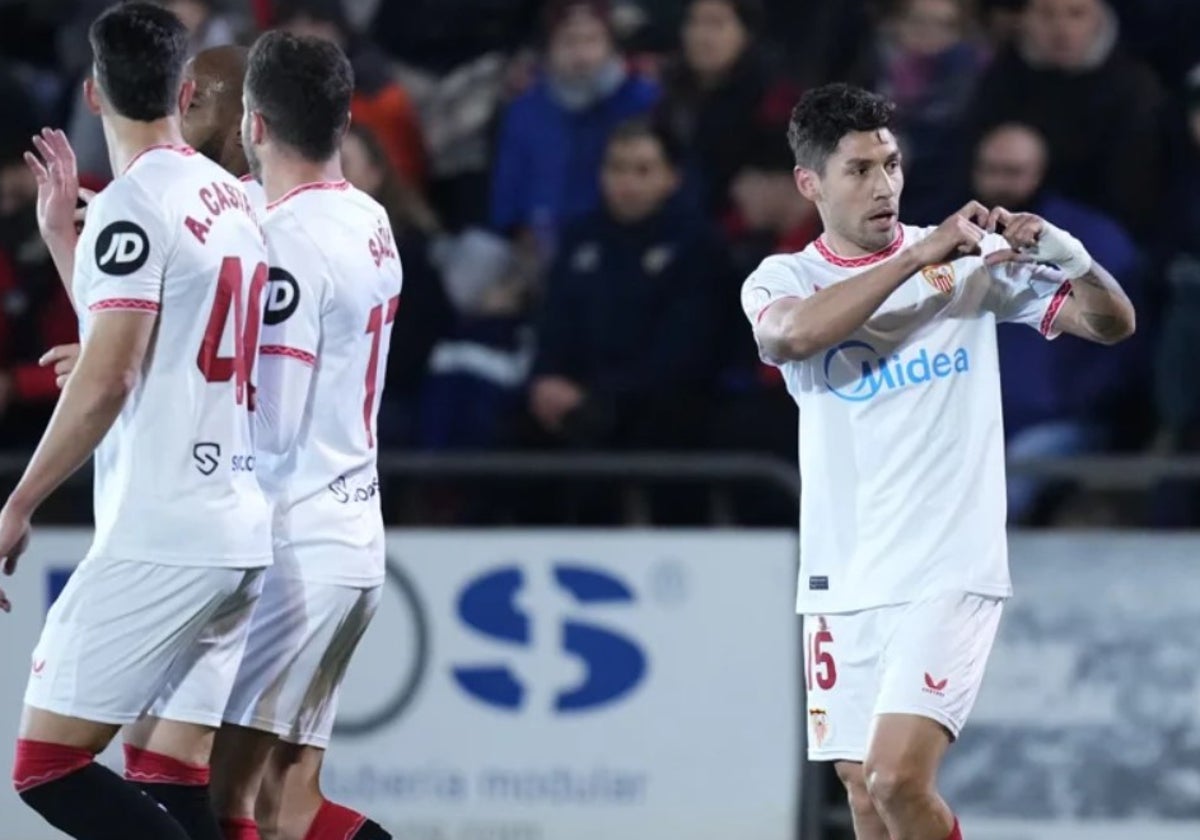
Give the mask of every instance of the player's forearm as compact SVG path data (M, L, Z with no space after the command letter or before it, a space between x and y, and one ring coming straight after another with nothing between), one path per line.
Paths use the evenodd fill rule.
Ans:
M1130 337L1136 329L1136 318L1134 306L1115 278L1093 259L1090 270L1071 281L1072 292L1077 304L1079 325L1091 340L1105 344L1113 344Z
M69 299L74 303L74 297L72 291L74 272L75 248L79 237L73 233L69 235L65 234L44 235L44 239L54 264L58 272Z
M764 348L777 358L784 360L802 360L839 343L861 328L895 290L924 265L919 255L909 248L891 260L828 288L823 289L804 299L788 310L771 341L763 341Z
M67 384L43 437L9 502L30 515L71 475L85 463L116 421L134 384L134 375L114 376L89 376L78 371Z

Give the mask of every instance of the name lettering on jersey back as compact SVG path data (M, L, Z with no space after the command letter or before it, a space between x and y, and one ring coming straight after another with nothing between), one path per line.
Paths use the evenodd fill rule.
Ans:
M204 209L204 217L199 219L190 214L184 219L184 224L200 243L204 244L215 220L228 211L234 210L244 212L261 231L259 223L250 200L241 188L231 183L215 182L198 190L198 198Z
M829 350L824 359L823 370L825 383L829 391L840 399L852 402L865 402L881 394L921 385L968 373L970 368L969 353L961 347L949 352L931 352L926 348L919 348L884 356L868 343L860 340L849 340Z
M369 251L376 267L380 267L385 258L398 259L391 227L384 223L380 223L376 231L369 241Z

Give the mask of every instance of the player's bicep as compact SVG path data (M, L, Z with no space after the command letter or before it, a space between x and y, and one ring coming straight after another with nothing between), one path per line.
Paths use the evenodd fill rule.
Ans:
M71 381L89 382L113 389L130 390L143 368L157 319L153 312L137 310L119 310L113 309L92 314L87 341L83 344Z
M76 279L75 286L77 305L91 312L124 311L157 312L161 304L165 268L177 239L159 207L131 186L111 195L105 195L89 216L89 225L95 233L87 237L75 264Z
M313 274L321 264L305 269L293 264L281 265L273 256L262 314L263 322L260 344L260 357L278 356L311 366L315 365L321 337L320 325L323 302L322 278Z
M763 361L775 365L780 365L794 357L792 345L793 328L797 316L803 309L805 300L815 289L811 289L791 270L771 258L747 279L742 288L741 301L743 311L750 324Z
M803 299L796 296L790 296L777 299L761 310L753 329L762 359L770 364L780 364L794 357L795 353L794 343L795 325L803 307Z

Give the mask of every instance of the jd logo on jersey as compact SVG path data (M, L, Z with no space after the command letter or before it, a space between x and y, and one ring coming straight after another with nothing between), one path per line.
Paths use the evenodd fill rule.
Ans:
M131 274L141 268L147 261L149 254L148 238L142 228L132 222L118 221L110 224L101 231L97 238L95 248L95 259L100 270L109 275L124 276Z
M853 402L865 402L882 393L925 384L969 372L969 355L965 348L931 354L927 348L913 348L893 353L889 356L881 355L871 344L858 340L848 340L829 350L825 355L823 369L825 382L830 392L840 399Z
M564 714L583 712L614 702L629 693L643 680L648 666L645 654L633 640L606 627L573 618L562 620L561 635L563 652L582 661L585 675L577 685L561 687L554 695L553 711ZM525 571L515 565L482 574L469 583L458 598L458 612L464 623L485 636L516 651L532 647L534 617L522 611L516 602L526 583ZM526 688L516 670L502 660L453 668L453 675L460 688L479 701L499 709L517 711L526 706ZM553 585L581 607L633 604L636 596L624 582L609 572L561 561L552 567ZM538 634L552 633L556 631L538 627Z
M287 320L297 309L299 302L299 286L293 275L279 267L271 267L269 271L267 292L263 320L266 325L277 325Z

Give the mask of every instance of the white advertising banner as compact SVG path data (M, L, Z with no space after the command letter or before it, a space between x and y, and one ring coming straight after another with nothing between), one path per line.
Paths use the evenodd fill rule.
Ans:
M795 541L788 533L707 532L559 531L394 531L389 534L390 575L381 609L347 676L324 782L329 795L371 814L402 840L609 840L616 837L647 838L793 840L799 783L799 648L794 615ZM14 731L32 647L47 605L86 546L85 532L41 532L18 577L4 581L17 611L7 618L0 662L9 678L0 685L0 718ZM0 840L38 840L55 836L2 785L0 789ZM8 771L11 752L0 750L0 769Z
M940 782L945 796L961 814L965 835L972 840L1175 840L1200 837L1200 539L1193 535L1082 532L1067 534L1014 534L1009 547L1016 596L1007 606L979 699L962 739L950 751Z

